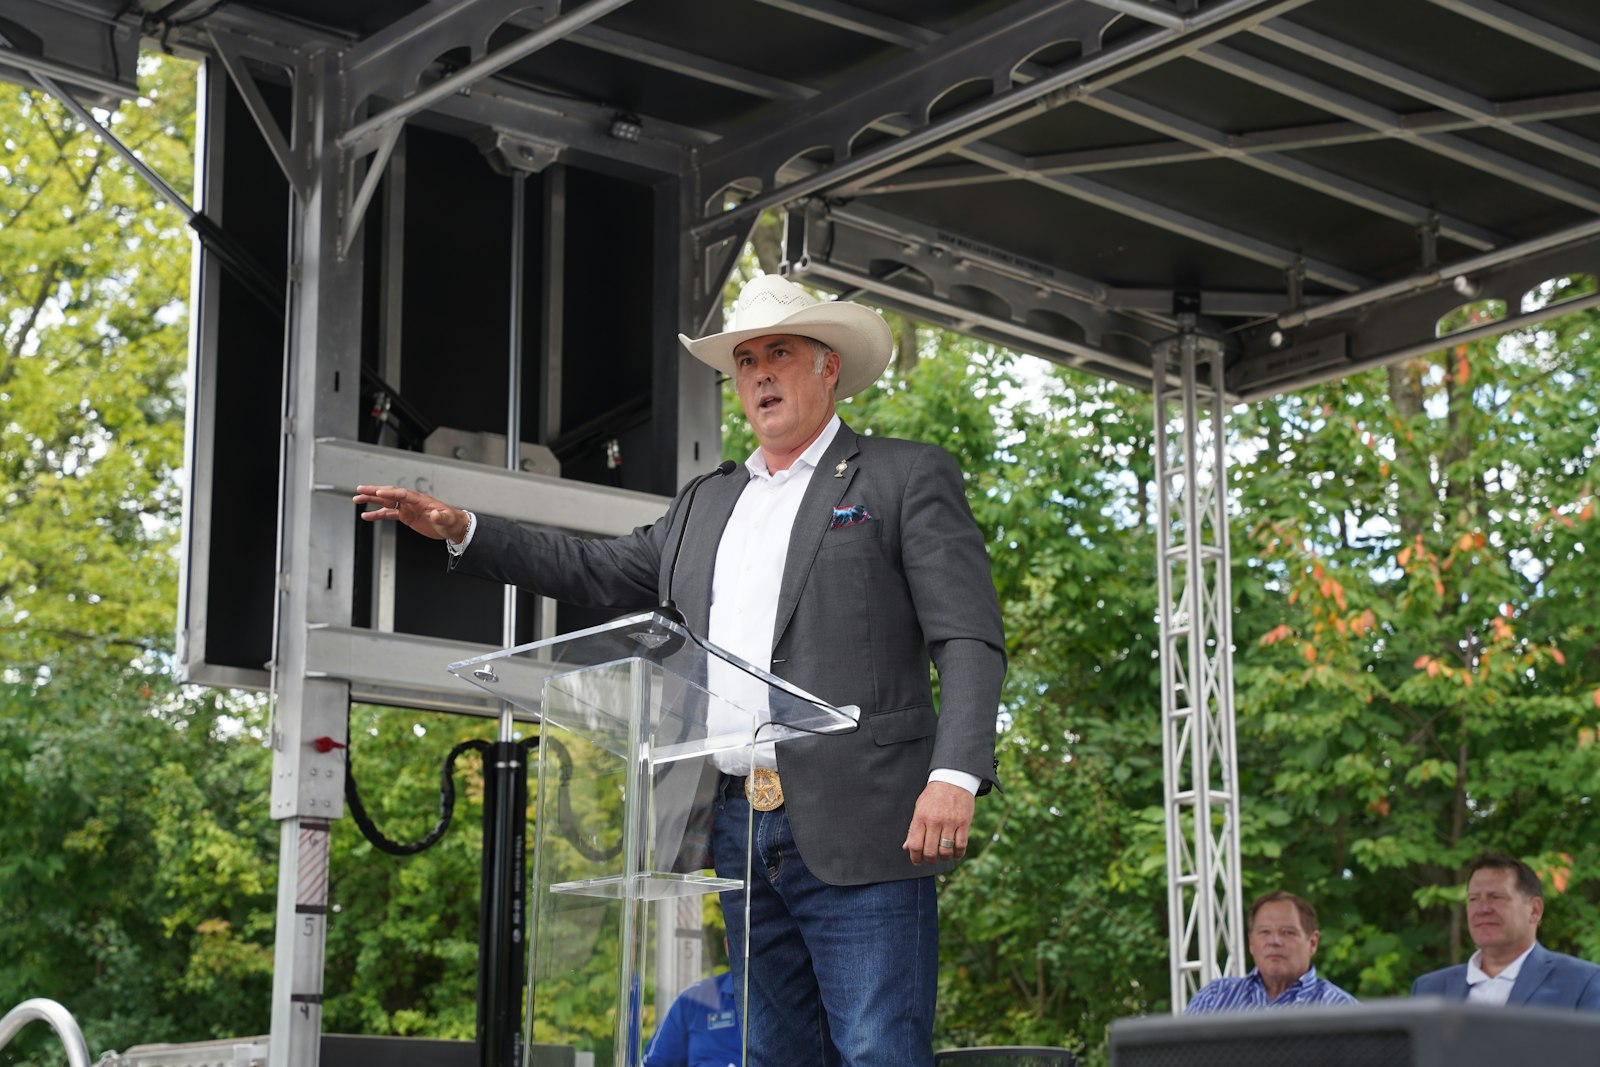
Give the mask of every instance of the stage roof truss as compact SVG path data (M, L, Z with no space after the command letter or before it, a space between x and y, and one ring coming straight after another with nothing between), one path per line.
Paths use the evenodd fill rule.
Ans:
M1582 225L1600 213L1600 11L1579 0L999 0L978 4L796 0L522 2L518 0L359 0L333 10L301 0L241 0L211 9L145 0L126 13L82 0L19 0L18 43L0 54L0 71L49 74L73 92L104 95L131 90L125 55L130 34L218 57L246 99L290 181L301 190L309 165L292 129L276 129L254 90L254 79L296 77L306 55L333 49L351 122L337 142L348 157L342 246L354 241L401 125L412 121L474 131L507 166L537 169L575 153L680 179L685 184L685 270L695 277L693 320L706 324L718 313L720 285L761 210L794 210L808 245L787 255L788 268L823 288L870 294L907 311L1148 388L1148 345L1173 332L1178 310L1199 307L1198 330L1224 344L1228 394L1239 398L1292 387L1429 343L1437 328L1416 310L1460 305L1454 280L1522 257L1558 274L1600 271L1600 250ZM945 279L929 231L993 253L961 259L981 285ZM815 239L825 227L853 235L851 257L837 258ZM868 256L868 244L892 244L897 232L907 253ZM618 122L637 131L637 142L614 137Z

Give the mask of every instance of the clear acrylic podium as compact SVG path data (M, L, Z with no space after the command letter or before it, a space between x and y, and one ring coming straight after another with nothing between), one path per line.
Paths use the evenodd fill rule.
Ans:
M528 981L523 1047L562 1043L592 1054L595 1067L633 1067L677 990L655 990L658 955L673 936L658 900L702 901L707 894L743 888L746 881L707 874L713 794L720 770L748 768L754 748L804 735L848 732L857 725L858 709L834 707L690 635L682 625L659 613L645 613L574 633L452 664L449 671L541 719L531 878ZM729 951L748 955L748 945L730 945Z

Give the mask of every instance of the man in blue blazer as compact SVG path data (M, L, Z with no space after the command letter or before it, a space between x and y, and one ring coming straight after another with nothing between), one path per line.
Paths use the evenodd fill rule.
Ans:
M743 878L750 809L755 809L751 852L749 1004L744 1024L752 1063L765 1067L930 1067L937 974L936 875L965 855L976 795L993 785L996 718L1005 668L1004 634L981 533L966 502L962 471L947 451L925 444L857 434L839 420L834 403L871 385L888 365L893 337L876 311L845 301L820 302L786 279L766 275L747 284L734 306L728 331L682 343L733 382L760 447L743 463L685 486L661 520L621 538L583 540L466 512L422 494L390 486L359 488L367 520L394 519L450 545L452 567L571 602L627 610L650 610L670 596L693 632L835 705L861 708L859 730L758 746L753 765L719 765L711 833L718 873ZM742 894L723 903L731 942L743 944L746 910ZM940 699L935 711L929 663L938 671ZM741 984L743 961L733 953L734 984Z
M1490 852L1477 857L1468 867L1467 922L1477 950L1466 964L1427 973L1413 982L1412 995L1430 995L1493 1005L1525 1005L1600 1011L1600 965L1546 949L1535 940L1543 909L1542 883L1530 866L1504 853Z

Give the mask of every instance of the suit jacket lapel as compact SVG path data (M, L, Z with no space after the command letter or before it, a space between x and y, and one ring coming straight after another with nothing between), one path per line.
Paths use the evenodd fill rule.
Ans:
M1529 999L1533 991L1539 987L1553 968L1554 962L1549 953L1536 943L1524 962L1508 998L1507 1005L1524 1005Z
M813 473L797 513L790 537L774 624L773 647L775 651L794 612L823 537L831 527L833 508L838 505L853 482L856 470L856 464L848 464L842 477L835 477L839 462L853 459L859 452L856 435L843 422Z
M734 508L749 480L749 469L741 464L728 475L708 479L697 494L689 521L694 528L686 532L673 586L674 597L693 633L704 635L709 632L709 612L715 563L723 532Z

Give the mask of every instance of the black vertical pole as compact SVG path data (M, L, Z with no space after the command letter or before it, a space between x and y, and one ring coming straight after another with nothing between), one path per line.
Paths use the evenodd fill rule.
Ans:
M520 1067L526 938L525 933L525 840L527 793L526 753L521 742L500 741L491 746L485 762L485 802L480 910L477 1027L480 1067Z
M523 986L525 831L527 796L526 746L516 741L511 703L501 703L498 740L485 764L485 805L480 913L480 946L477 1025L480 1067L520 1067ZM511 176L511 230L505 454L506 469L520 469L522 427L523 300L526 172ZM502 637L507 646L517 643L517 590L509 586L504 589Z

